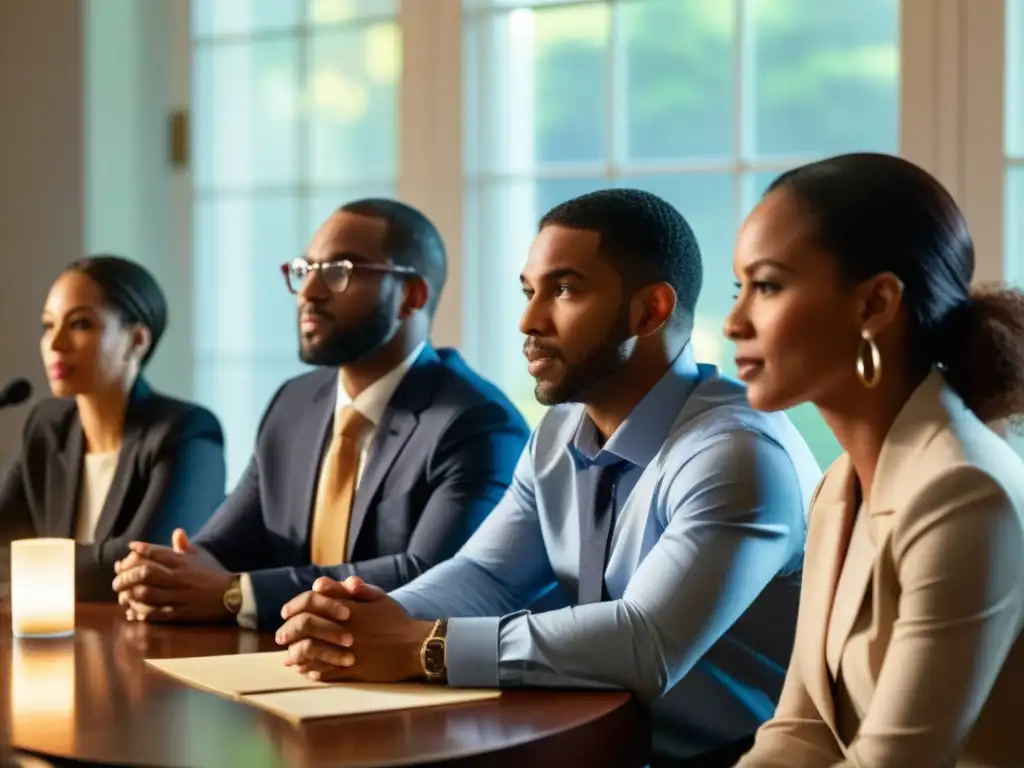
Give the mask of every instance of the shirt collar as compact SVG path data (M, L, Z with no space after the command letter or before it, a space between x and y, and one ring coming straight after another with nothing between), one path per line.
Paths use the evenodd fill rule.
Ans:
M345 407L350 405L375 426L379 424L392 397L406 374L422 352L426 342L421 342L407 358L386 374L371 384L354 398L350 397L344 388L339 370L335 416Z
M673 361L669 369L634 408L605 444L600 447L598 430L584 409L569 447L578 464L585 467L591 464L605 465L623 460L640 467L646 466L657 454L668 435L676 416L699 381L700 374L689 342Z

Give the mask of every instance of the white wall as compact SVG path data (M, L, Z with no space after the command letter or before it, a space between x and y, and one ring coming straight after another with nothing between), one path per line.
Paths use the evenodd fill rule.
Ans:
M40 393L46 386L38 351L40 309L49 283L69 259L81 254L83 237L82 80L82 10L77 0L0 0L0 309L0 382L19 375L28 376ZM4 465L18 444L25 406L0 413L0 465ZM4 762L9 741L8 685L0 683L0 765ZM0 557L0 581L4 580L5 558Z
M39 394L47 390L38 350L40 312L49 284L65 263L83 253L82 46L82 5L76 0L0 1L0 308L0 382L21 374L30 378ZM18 443L25 406L0 413L0 459L4 464Z

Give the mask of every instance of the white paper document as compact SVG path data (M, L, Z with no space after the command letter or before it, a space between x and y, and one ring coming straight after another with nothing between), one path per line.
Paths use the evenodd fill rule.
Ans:
M147 659L145 663L190 685L233 698L248 694L321 687L327 684L311 680L294 668L283 665L288 651L167 659Z
M473 690L426 684L385 684L341 683L314 690L302 690L243 696L242 700L294 722L312 719L469 703L499 698L499 690Z
M425 684L326 683L315 681L284 665L288 651L167 659L147 659L146 663L158 670L192 686L265 709L293 722L312 719L476 702L499 698L501 691L450 688L446 686Z

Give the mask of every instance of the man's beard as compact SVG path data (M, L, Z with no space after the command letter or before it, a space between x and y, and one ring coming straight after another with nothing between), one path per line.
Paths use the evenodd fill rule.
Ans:
M627 302L623 302L612 325L601 344L587 353L583 360L573 365L564 364L565 375L561 381L556 383L546 383L538 381L535 387L535 396L539 403L545 406L550 406L570 402L584 402L588 393L619 369L628 356L628 342L631 337L628 313L629 307Z
M308 344L300 337L300 359L307 364L318 366L340 367L360 361L384 346L394 336L395 324L391 305L385 301L381 301L374 308L371 314L357 327L349 330L333 332L314 345Z

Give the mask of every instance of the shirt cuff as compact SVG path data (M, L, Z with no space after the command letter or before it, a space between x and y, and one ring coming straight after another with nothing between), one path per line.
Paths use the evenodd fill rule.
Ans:
M257 609L254 591L251 579L248 573L240 573L240 587L242 596L241 607L237 615L237 621L240 627L246 629L257 630Z
M449 619L445 644L448 684L454 687L475 688L499 688L499 627L501 619L497 617L471 617Z

